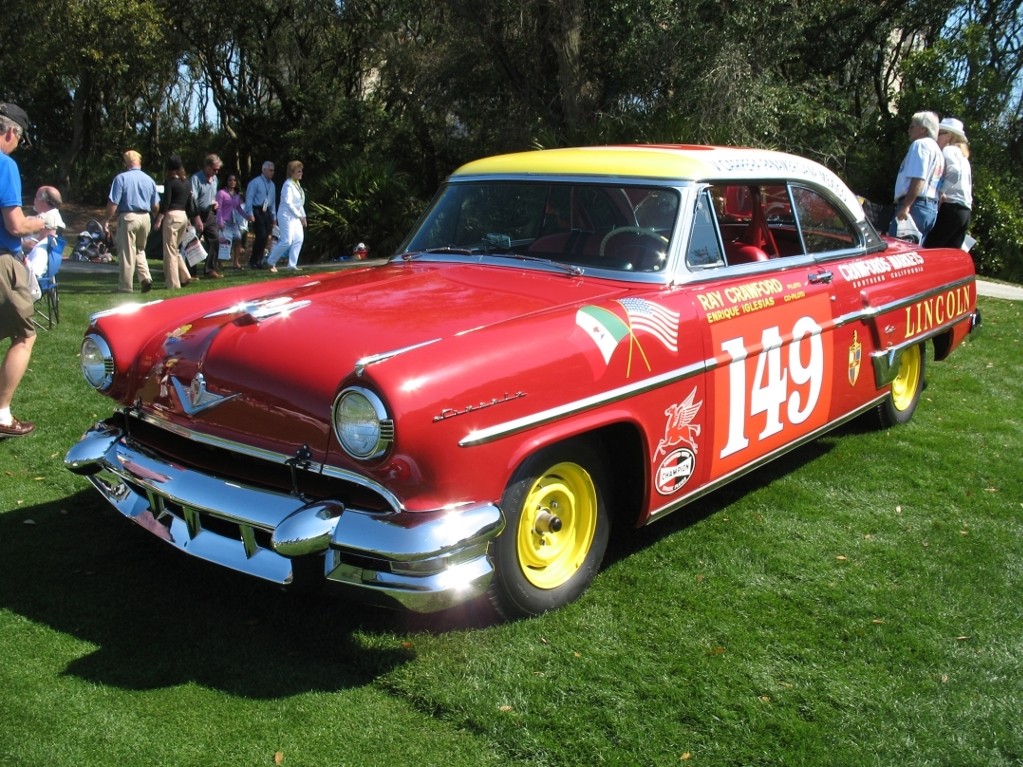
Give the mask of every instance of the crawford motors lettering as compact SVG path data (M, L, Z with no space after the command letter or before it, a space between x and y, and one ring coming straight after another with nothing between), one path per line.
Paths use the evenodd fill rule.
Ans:
M893 254L857 262L839 265L839 270L844 279L854 281L881 275L886 275L897 270L904 270L922 265L924 260L918 253L906 253L902 254Z
M905 338L911 338L943 324L967 312L970 307L970 295L969 286L962 286L934 296L906 307L906 325Z

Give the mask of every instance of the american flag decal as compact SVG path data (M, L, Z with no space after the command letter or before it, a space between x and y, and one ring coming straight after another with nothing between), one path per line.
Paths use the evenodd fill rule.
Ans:
M680 314L648 300L639 298L626 298L617 301L625 310L630 328L634 332L643 331L652 335L660 341L671 352L678 352L677 338Z

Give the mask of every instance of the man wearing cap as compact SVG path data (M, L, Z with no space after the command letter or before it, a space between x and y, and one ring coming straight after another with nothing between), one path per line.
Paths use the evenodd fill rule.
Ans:
M36 336L31 320L34 310L33 302L29 292L28 273L20 258L23 238L40 232L46 225L40 216L26 217L22 209L22 185L18 166L9 155L23 142L28 143L26 132L29 126L28 115L16 104L0 103L0 210L3 216L0 231L0 339L10 339L10 344L0 364L0 437L14 437L27 435L35 429L35 424L14 418L11 412L13 396L28 366Z
M972 171L969 159L970 154L969 145L962 122L955 118L948 117L940 121L937 142L942 149L945 165L941 186L941 196L935 224L924 243L926 247L940 247L961 248L965 239L972 215Z
M924 239L934 226L938 204L938 188L944 169L944 159L936 138L938 131L938 117L934 112L927 111L914 114L908 131L911 143L901 164L895 186L895 201L896 211L890 226L889 234L895 237L900 222L911 218Z
M116 240L119 263L119 281L117 292L133 292L133 276L137 274L140 282L141 292L145 293L152 289L152 281L145 250L152 223L152 218L157 214L160 200L156 185L152 178L141 170L142 157L136 150L127 150L123 156L125 170L114 178L108 197L106 212L105 229L109 229L110 223L117 214L118 221Z
M353 256L358 260L365 260L368 256L368 248L363 242L359 242L353 250Z

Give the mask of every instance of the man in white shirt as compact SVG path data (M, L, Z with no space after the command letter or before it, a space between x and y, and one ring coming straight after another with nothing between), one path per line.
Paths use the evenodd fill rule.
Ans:
M33 208L36 214L42 218L45 224L45 228L39 232L23 238L23 250L26 254L25 260L37 277L41 277L45 274L48 263L48 237L60 234L66 226L59 211L59 207L62 203L62 198L59 190L51 186L43 186L38 188L33 203Z
M932 111L914 113L908 130L911 143L900 167L894 191L896 211L889 229L889 234L895 236L900 222L911 217L922 237L926 237L933 227L937 214L939 195L939 186L944 170L944 160L941 149L936 140L938 132L938 116Z

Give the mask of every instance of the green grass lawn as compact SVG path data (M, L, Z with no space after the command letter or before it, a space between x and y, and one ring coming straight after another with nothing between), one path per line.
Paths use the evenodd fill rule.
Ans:
M986 767L1023 764L1023 612L1019 597L1023 579L1023 428L1023 321L1020 304L981 298L985 326L946 362L928 365L929 386L913 421L903 428L875 432L858 423L804 448L690 509L643 530L621 533L593 586L577 604L538 619L493 626L477 605L432 618L380 611L321 596L288 594L182 556L108 510L84 480L62 469L63 455L89 423L110 413L111 403L90 390L78 374L77 352L88 313L125 300L111 293L115 275L62 273L62 322L40 338L13 410L40 425L32 437L0 442L0 764L57 767L228 765L342 766L582 765L945 765ZM198 289L269 276L246 273Z

